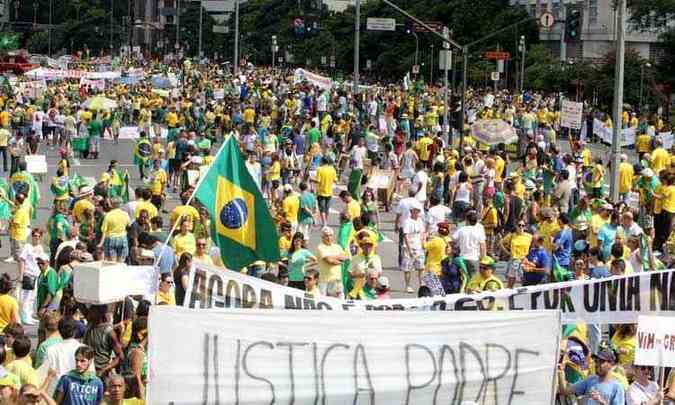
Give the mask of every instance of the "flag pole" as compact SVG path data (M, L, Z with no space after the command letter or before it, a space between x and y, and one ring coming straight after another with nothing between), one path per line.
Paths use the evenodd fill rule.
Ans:
M193 199L193 197L203 181L207 176L213 165L222 151L225 145L228 141L230 140L226 138L220 147L213 160L210 164L204 175L200 177L197 183L193 192L188 199L185 205L190 205ZM159 260L164 252L164 250L170 240L172 235L180 221L176 220L162 245L162 248L159 256L154 259L153 268L156 267ZM232 133L228 136L234 136Z

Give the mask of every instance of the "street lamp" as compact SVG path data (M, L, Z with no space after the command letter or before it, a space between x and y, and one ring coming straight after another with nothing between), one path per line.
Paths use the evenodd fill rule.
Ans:
M278 51L277 38L277 36L276 35L272 35L272 44L271 48L272 52L272 69L276 68L275 67L276 52Z
M526 54L525 37L524 35L520 37L519 48L520 53L521 51L521 70L520 85L519 89L521 94L522 94L524 85L525 73L525 64Z
M434 57L434 46L432 43L430 46L431 50L430 55L431 60L430 65L430 84L433 85L433 75Z
M414 64L417 70L419 69L418 65L419 49L419 38L417 34L414 30L408 28L407 33L412 34L414 37L416 42L415 49ZM416 74L414 70L413 73L415 80L416 78Z
M643 98L644 78L644 71L645 67L647 68L651 68L651 64L647 62L647 63L641 65L640 87L639 98L639 104L640 114L642 114L643 106Z

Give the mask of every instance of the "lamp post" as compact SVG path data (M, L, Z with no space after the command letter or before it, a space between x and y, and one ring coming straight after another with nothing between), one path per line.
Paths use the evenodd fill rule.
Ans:
M276 53L278 50L277 41L277 37L278 36L274 35L272 37L272 44L271 48L272 54L272 68L274 71L275 65Z
M434 45L432 44L430 45L431 49L430 56L431 60L430 65L430 85L433 85L433 76L434 58Z
M642 114L643 106L643 98L644 78L644 73L645 67L650 69L651 65L650 63L644 63L646 64L641 65L640 86L639 98L639 102L640 114Z
M110 22L110 41L109 45L110 51L110 56L112 59L113 53L113 39L114 19L114 0L111 0Z
M520 93L522 93L524 88L525 70L526 48L525 41L525 37L524 35L520 37L519 48L521 52L521 67L520 84L520 88L519 86Z

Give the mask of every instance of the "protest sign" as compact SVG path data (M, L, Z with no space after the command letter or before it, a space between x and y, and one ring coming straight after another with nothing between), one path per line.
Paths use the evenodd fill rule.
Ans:
M560 329L560 311L544 311L461 313L395 313L375 312L367 314L336 312L328 316L318 311L214 310L197 311L181 307L153 306L150 313L148 329L152 331L148 347L149 370L148 403L157 405L174 403L247 404L434 404L438 403L541 404L552 404L555 367L559 349Z
M329 77L325 77L304 69L299 68L294 71L294 79L295 83L300 83L306 81L313 85L323 89L330 89L333 85L333 81Z
M190 275L184 306L195 308L211 308L215 307L236 308L316 309L338 311L404 311L408 310L465 311L512 311L550 309L563 311L563 323L572 324L577 322L618 324L623 323L635 323L639 314L648 314L656 311L675 316L675 269L640 273L608 278L555 283L475 294L454 294L443 297L362 301L348 301L327 297L312 297L299 290L271 283L235 272L213 268L197 263Z
M74 296L78 302L89 304L107 304L124 300L127 295L140 295L147 298L151 298L157 290L159 275L157 270L151 266L130 266L114 262L92 262L79 265L73 269L73 284Z
M639 365L665 367L675 367L675 317L650 316L642 315L638 319L637 335L636 336L637 345L635 355L635 364Z
M562 100L561 117L561 127L573 129L581 129L582 117L583 103L579 102L575 102L567 100Z
M42 175L48 173L48 167L45 155L25 155L24 160L25 158L26 164L26 169L29 173L34 174Z

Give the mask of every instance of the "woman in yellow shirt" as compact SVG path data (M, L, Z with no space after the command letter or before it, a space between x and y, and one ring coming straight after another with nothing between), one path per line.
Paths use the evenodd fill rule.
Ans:
M278 154L273 154L271 157L271 166L268 173L267 177L269 190L269 196L273 203L277 200L277 191L280 185L281 173L281 165Z
M17 323L19 319L18 308L18 301L10 294L13 289L13 284L8 273L3 273L0 277L0 330L3 330L8 324Z
M156 299L156 304L160 305L159 304L175 306L176 302L175 295L173 291L174 285L174 281L172 273L163 273L161 276L158 292Z
M193 233L189 231L191 223L186 220L182 220L180 226L180 232L174 236L171 243L173 248L175 252L176 258L180 258L182 254L186 252L193 256L196 251L196 240Z
M618 365L624 368L626 377L630 378L633 373L632 367L635 358L636 338L637 327L636 324L620 324L610 340L613 348L618 354Z
M526 226L525 221L521 219L518 223L516 231L508 235L499 242L499 247L511 257L507 269L507 280L508 288L512 288L517 279L522 279L522 271L521 264L522 260L526 258L533 238L532 235L524 231Z

